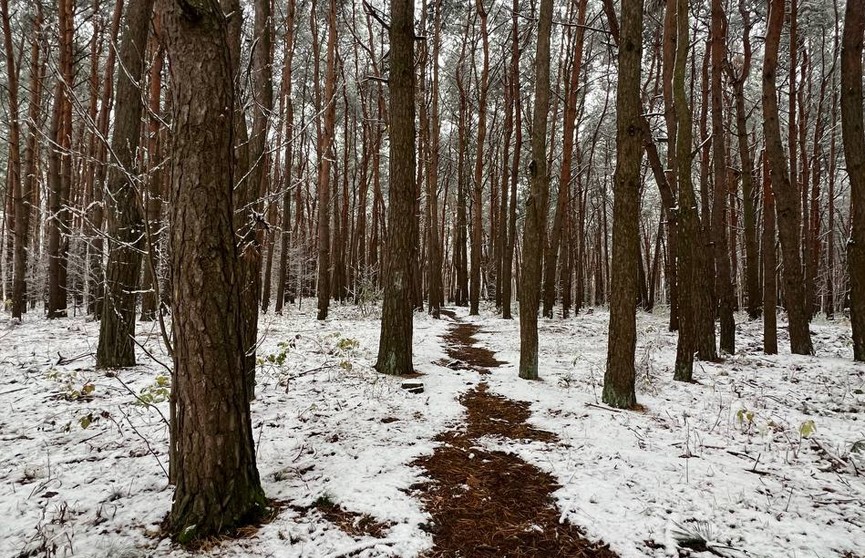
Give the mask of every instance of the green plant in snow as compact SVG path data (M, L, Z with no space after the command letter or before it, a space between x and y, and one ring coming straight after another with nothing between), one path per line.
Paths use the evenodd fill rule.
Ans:
M799 433L802 439L806 439L810 438L816 430L816 426L813 420L809 419L801 424L799 428Z
M165 402L169 399L171 387L169 377L165 375L158 375L152 384L144 387L140 392L135 401L136 405L148 406L154 404Z

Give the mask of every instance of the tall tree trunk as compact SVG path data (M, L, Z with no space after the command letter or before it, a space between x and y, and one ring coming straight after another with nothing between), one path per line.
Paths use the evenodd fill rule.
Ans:
M41 55L41 37L43 21L42 5L37 3L31 39L30 82L28 108L28 131L24 153L22 186L23 212L17 215L16 224L16 239L21 239L21 253L16 244L15 263L15 275L13 283L13 291L19 288L22 294L22 313L26 311L27 296L26 271L33 251L31 246L37 246L38 233L31 234L31 215L39 206L32 202L38 194L37 172L38 146L37 140L40 133L40 122L42 103L42 86L45 65ZM39 222L37 213L36 227L38 231Z
M390 139L389 180L390 188L388 212L388 234L385 254L384 293L379 351L375 367L381 373L399 375L413 372L412 355L413 305L412 296L412 268L418 227L414 211L417 194L415 182L416 165L415 132L414 19L414 0L393 0L391 4L391 23L389 35L391 45L389 86L390 96Z
M12 294L12 318L20 320L25 310L26 302L26 292L25 275L27 255L27 228L30 224L25 216L29 210L22 187L20 141L20 118L18 74L9 13L8 0L0 0L0 12L4 37L4 49L6 57L9 130L8 151L7 184L14 203L14 228L9 221L9 215L7 211L7 234L14 235L14 272ZM7 266L11 263L7 260Z
M572 173L572 164L576 127L579 77L582 65L583 43L587 0L580 0L578 6L576 37L574 43L574 57L565 91L566 99L564 113L562 155L562 159L556 207L548 240L545 245L542 311L544 316L552 318L556 294L556 275L559 249L562 238L562 232L570 202L570 193Z
M282 207L282 215L280 231L280 256L278 266L277 290L275 306L275 312L281 315L286 297L286 291L288 280L288 258L292 246L291 223L291 210L292 194L295 187L292 170L294 137L294 104L292 98L292 69L295 47L295 20L296 8L294 2L289 2L286 7L285 32L283 41L284 55L281 83L280 103L285 105L283 114L284 122L284 142L285 147L284 160Z
M322 101L324 109L323 127L319 147L319 166L317 190L318 196L318 290L317 294L318 304L318 320L327 319L330 297L331 253L330 254L331 176L332 162L335 158L334 147L336 72L336 0L329 0L328 9L328 38L327 42L325 88Z
M101 318L103 310L104 288L104 271L103 267L104 251L103 233L104 211L104 191L108 167L107 162L108 152L106 144L109 132L109 122L114 99L114 78L118 39L124 4L123 0L118 0L115 5L111 24L110 41L104 71L100 104L96 123L97 133L100 140L96 142L95 173L93 188L92 211L90 217L90 270L89 279L91 284L88 290L90 296L88 311L91 315Z
M161 291L160 285L159 262L161 241L160 224L162 220L162 201L164 194L164 172L161 165L163 139L162 139L161 104L162 73L164 65L164 51L162 45L154 39L154 59L150 69L148 122L147 135L148 140L147 157L149 164L149 179L147 183L145 202L146 221L148 244L147 256L145 260L142 286L141 321L151 321L156 319Z
M552 0L541 0L538 23L535 65L535 93L531 132L532 157L528 167L529 193L526 203L526 218L524 228L522 251L523 261L520 286L520 353L519 376L525 379L538 379L538 333L537 329L538 307L540 296L541 268L547 217L547 209L549 193L549 180L547 160L547 125L550 100L550 45L553 5Z
M730 354L735 353L735 323L733 315L734 293L730 269L730 260L729 245L727 239L727 201L728 197L726 148L724 131L722 73L726 58L726 46L727 24L722 0L712 0L711 9L711 106L714 189L713 194L712 227L712 237L714 244L715 276L715 296L719 302L720 334L720 350Z
M512 310L511 306L513 277L513 265L517 234L516 219L517 188L522 148L522 134L521 101L519 82L519 62L521 50L519 42L519 26L518 22L519 0L512 0L512 26L509 77L510 94L513 101L513 107L515 138L510 175L510 198L507 225L507 235L503 257L502 270L502 318L507 319L512 319ZM506 195L503 189L503 197Z
M142 95L139 85L142 80L148 33L154 0L143 0L132 3L126 15L119 54L122 70L118 75L116 88L119 101L114 112L114 124L111 146L113 158L108 174L107 188L109 209L108 214L108 239L109 251L106 269L106 286L96 359L98 368L121 368L135 365L134 341L136 314L136 303L142 258L141 251L145 243L143 215L138 197L140 178L136 163L138 147L141 135Z
M245 351L244 366L248 384L247 394L254 399L257 337L258 329L258 305L261 294L262 282L261 272L263 231L265 227L262 222L261 195L267 188L269 160L266 151L271 111L273 107L272 78L272 24L270 10L270 0L255 0L254 33L256 39L252 62L253 84L253 123L248 145L236 144L236 149L248 149L249 172L243 177L239 177L238 192L238 213L235 220L240 220L237 234L240 244L238 248L242 327L241 334ZM231 11L241 8L235 0L231 1ZM236 80L241 79L238 71ZM240 113L237 118L245 118Z
M428 117L429 121L427 131L429 136L427 162L428 167L426 175L427 185L427 220L429 232L428 281L428 306L430 314L436 318L440 318L440 310L443 299L442 270L442 252L438 224L439 209L438 204L438 189L440 137L439 88L439 59L441 46L442 8L441 3L435 3L432 60L431 108Z
M850 278L850 304L854 360L865 361L865 131L863 127L862 56L865 27L865 0L847 0L841 52L841 105L843 143L847 170L851 186L851 223L848 244L848 271Z
M67 283L68 243L70 212L67 206L70 187L69 162L71 142L71 102L69 98L69 89L72 85L73 28L72 15L72 0L59 0L58 8L60 37L59 46L59 64L61 77L55 86L54 99L49 136L54 144L50 148L48 166L49 200L48 207L50 214L48 237L48 301L47 314L49 318L65 317L67 313Z
M758 245L756 215L757 196L754 186L754 169L748 137L746 105L744 86L750 74L752 51L750 39L750 31L752 27L749 10L746 6L744 0L739 0L739 9L743 23L743 54L741 66L737 69L727 62L728 74L732 83L736 115L736 131L741 169L743 228L745 255L745 294L748 317L753 320L758 319L761 314L762 296L760 282Z
M766 144L766 155L770 168L773 192L775 196L779 236L781 243L783 262L784 300L788 316L791 348L793 354L813 354L806 307L800 253L800 203L796 186L791 183L781 138L776 83L775 85L781 31L784 20L784 0L770 0L763 73L763 93L764 133Z
M677 124L676 155L679 203L677 246L678 264L677 276L679 281L679 334L674 374L674 380L692 382L694 355L698 348L698 338L700 331L699 319L701 307L700 294L701 277L700 238L700 221L691 177L692 149L692 118L685 91L685 75L689 46L688 0L676 0L677 42L673 81L674 106Z
M668 143L666 173L668 187L674 196L678 196L678 191L676 149L678 127L673 90L673 79L677 49L677 17L676 0L666 0L663 36L662 61L662 87ZM678 243L679 233L679 212L673 209L679 204L667 205L668 215L667 238L667 256L665 270L669 292L670 317L669 331L679 330L680 300L679 292L680 288L678 255L679 251Z
M169 523L170 532L181 543L210 536L259 518L266 504L256 467L244 363L238 253L235 241L233 190L235 182L234 134L236 103L228 37L226 17L239 18L238 12L225 17L217 3L201 4L160 0L166 47L172 70L172 117L171 262L173 285L174 378L173 389L177 402L176 435L170 446L177 456L176 488Z
M640 87L642 56L642 34L643 0L622 0L618 62L616 167L614 179L613 238L612 264L613 268L610 301L609 342L602 400L613 407L628 408L636 405L634 359L636 347L636 304L638 291L636 267L639 263L639 215L641 188L640 171L642 160L644 130L641 119Z
M487 96L489 81L489 39L487 27L488 14L482 0L476 0L475 2L480 21L480 27L482 43L482 67L478 85L479 89L478 123L476 143L476 152L472 196L471 243L470 286L469 298L470 304L470 315L478 315L481 286L481 262L482 258L483 214L484 152L487 130Z

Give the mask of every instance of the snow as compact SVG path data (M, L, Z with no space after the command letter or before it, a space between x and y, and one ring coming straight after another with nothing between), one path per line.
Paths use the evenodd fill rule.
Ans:
M278 516L251 537L219 543L207 555L247 557L416 556L432 547L432 537L421 528L430 519L410 489L424 474L409 464L434 450L434 435L459 425L463 411L458 395L484 380L495 393L531 403L532 425L557 433L559 444L484 438L483 447L511 452L553 474L562 486L554 495L563 519L580 525L590 537L607 541L623 558L676 556L675 531L704 524L729 556L772 557L828 557L865 553L865 450L855 451L865 437L865 366L853 363L848 322L814 322L812 329L817 357L792 356L780 338L781 356L762 355L760 325L737 316L738 354L719 364L698 363L694 385L671 381L676 335L666 331L664 315L638 316L638 397L644 412L620 412L606 408L599 400L606 354L608 313L599 309L570 319L540 320L541 382L518 380L519 323L495 317L490 307L474 318L457 308L460 319L480 324L479 343L492 349L505 364L483 377L472 371L451 370L435 363L446 358L441 338L451 323L418 313L415 319L415 364L425 391L414 395L372 370L379 336L378 309L335 305L327 322L316 322L313 308L261 316L257 399L251 404L259 470L267 496L285 503ZM172 490L167 484L167 405L161 379L166 369L138 350L139 366L109 376L93 367L98 324L77 317L51 321L30 313L21 324L0 329L0 556L39 555L112 557L191 556L160 536L160 525L170 507ZM390 525L384 539L349 536L307 507L321 497ZM155 324L139 324L138 340L157 359L168 364Z

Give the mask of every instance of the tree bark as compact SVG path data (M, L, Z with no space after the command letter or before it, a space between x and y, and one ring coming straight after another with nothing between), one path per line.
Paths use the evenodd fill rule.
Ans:
M14 236L14 250L12 300L12 319L21 320L26 304L26 290L25 275L27 255L27 229L29 221L25 216L29 210L22 187L20 141L20 119L18 72L16 64L16 57L10 23L8 0L0 0L0 12L4 37L4 49L6 57L9 128L7 178L7 185L13 198L15 223L13 227L9 221L9 216L7 212L7 234Z
M171 263L174 291L173 297L174 367L173 389L177 401L176 436L170 444L177 457L176 486L169 524L172 535L182 544L254 521L264 511L266 503L256 468L244 363L238 255L235 240L233 190L235 182L234 135L236 104L231 57L225 54L229 50L226 17L240 17L238 12L225 17L216 3L199 4L170 0L160 0L166 47L172 70L172 114Z
M777 93L775 84L780 40L784 19L784 0L770 0L763 71L763 91L764 133L766 144L766 156L769 163L773 192L775 196L778 227L783 261L784 300L788 316L791 348L794 354L814 354L810 336L800 256L800 202L796 187L791 181L781 139Z
M547 209L549 193L549 178L547 164L547 125L550 100L550 45L553 5L552 0L541 0L539 13L535 65L535 94L531 133L532 157L528 167L529 193L527 201L522 250L523 261L520 285L520 353L519 376L524 379L538 379L538 333L537 329L538 307L540 296L541 268L547 217Z
M412 277L418 227L414 212L417 194L415 182L416 165L415 132L414 19L414 0L393 0L391 4L390 45L390 76L388 82L390 94L390 144L389 175L390 190L388 212L388 232L383 276L384 288L381 334L376 368L379 372L391 375L400 375L414 372L412 361L412 340L413 318Z
M841 92L840 101L843 144L848 174L851 186L851 217L850 236L848 240L848 271L850 278L850 305L854 361L865 361L865 131L863 127L862 56L865 27L865 0L848 0L846 7L841 52Z
M743 229L745 254L745 295L747 312L750 319L755 320L761 317L762 294L760 285L759 260L756 215L757 196L754 186L754 167L749 144L744 86L750 74L752 51L750 39L750 31L752 27L749 10L746 6L744 0L739 0L739 9L743 23L743 54L741 66L736 71L728 61L727 65L729 78L732 84L735 103L736 132L741 170Z
M639 259L639 215L641 188L640 173L642 162L644 130L641 117L640 87L642 56L642 38L643 0L622 0L618 58L616 170L614 176L613 238L610 302L609 341L602 399L606 404L619 408L630 408L636 404L634 359L636 347L636 306L638 291L636 267Z
M472 196L471 243L470 282L469 300L470 306L470 315L478 315L481 286L481 273L483 220L484 149L487 131L487 97L489 82L489 39L487 25L488 14L482 0L476 0L475 2L480 21L480 27L482 43L482 67L478 85L479 89L478 124L476 142L476 152Z
M713 188L712 237L714 244L715 276L715 296L719 303L718 310L720 321L720 350L733 355L735 351L735 323L733 315L734 297L733 283L731 278L729 244L727 240L727 225L728 206L727 163L723 114L722 72L726 59L726 47L727 25L722 0L712 0L711 9L711 106L714 190Z
M322 132L319 144L318 181L317 187L318 199L318 281L317 290L318 312L317 318L322 321L327 318L331 293L330 284L331 268L330 237L331 201L331 171L332 163L335 159L334 144L336 69L336 0L330 0L328 7L328 33L326 57L326 71L324 96L322 100L324 113Z
M677 44L673 80L673 96L677 127L676 156L678 187L678 220L679 228L677 237L679 294L679 334L674 373L674 380L692 382L694 355L698 348L698 338L700 331L699 319L701 306L700 298L701 274L699 238L700 234L700 221L691 177L692 151L692 118L685 91L685 74L689 45L688 0L676 0Z
M106 269L106 286L96 359L98 368L120 368L135 365L134 343L137 293L139 286L142 249L145 243L144 222L137 191L141 183L136 163L137 152L141 134L141 118L143 110L141 85L149 29L154 0L142 0L131 4L126 14L119 56L122 71L118 74L116 89L119 101L114 112L114 124L111 145L112 159L107 182L108 204L108 239L109 251Z

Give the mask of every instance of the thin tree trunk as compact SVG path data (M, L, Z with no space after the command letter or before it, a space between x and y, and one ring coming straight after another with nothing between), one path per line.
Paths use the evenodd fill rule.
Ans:
M775 200L769 170L769 165L764 151L763 162L763 223L762 246L763 274L763 341L765 354L777 354L778 350L777 341L777 289L776 274L777 270L776 251Z
M676 156L679 202L677 249L678 253L679 307L679 334L674 374L674 380L692 382L694 355L698 348L700 301L701 266L699 253L700 221L691 178L692 118L685 91L685 73L689 47L688 0L676 0L677 43L673 81L674 106L677 124Z
M26 304L26 292L25 275L27 255L27 229L29 222L25 216L29 209L25 202L25 195L22 188L20 141L20 119L18 72L16 64L16 57L10 23L8 0L0 0L0 12L4 37L4 49L6 57L9 128L7 177L7 186L13 199L15 220L14 227L9 221L10 214L7 210L7 235L14 236L14 251L12 299L12 319L21 320ZM10 262L7 256L7 269Z
M735 351L735 323L733 315L734 293L730 269L730 257L726 226L728 209L727 204L728 195L726 150L724 129L722 77L723 67L726 60L726 45L727 25L722 0L712 0L711 8L712 36L711 53L711 110L713 145L713 175L714 180L712 222L715 266L715 296L719 302L720 334L720 350L733 355Z
M144 225L139 199L140 178L136 163L137 151L141 136L142 94L139 85L142 80L148 33L154 0L142 0L132 4L126 15L119 54L120 63L123 69L118 75L116 87L119 101L114 112L114 123L111 147L113 158L108 174L107 188L109 205L108 226L109 253L106 268L106 286L96 359L98 368L121 368L135 365L135 339L136 304L142 258L141 251L145 244Z
M528 166L529 194L526 204L526 219L524 229L522 252L523 261L519 295L520 299L520 353L519 376L524 379L538 379L538 337L537 324L541 282L541 268L547 217L547 209L549 193L549 178L547 166L547 125L550 100L550 45L553 5L552 0L541 0L538 23L535 65L535 93L531 132L532 157Z
M805 307L803 279L799 249L800 241L800 206L798 193L788 174L789 169L783 149L778 113L777 89L775 85L780 37L784 19L784 0L770 0L763 73L763 97L764 133L766 144L766 155L770 168L773 192L775 196L779 236L781 243L783 262L784 300L788 316L791 348L793 354L813 354L808 322L808 314Z
M335 158L334 148L335 104L336 68L336 0L329 0L328 9L328 38L327 42L325 88L322 101L324 113L323 127L319 147L319 166L317 190L318 196L318 283L317 287L318 311L317 319L322 320L327 319L330 297L331 255L330 251L331 173L332 162Z

